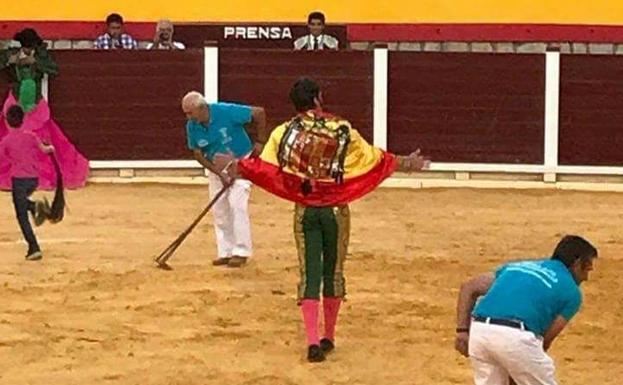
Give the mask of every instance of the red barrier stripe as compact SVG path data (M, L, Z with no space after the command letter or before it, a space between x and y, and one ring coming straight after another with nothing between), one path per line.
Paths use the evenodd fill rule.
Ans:
M0 39L12 39L14 34L27 27L35 28L43 39L50 40L94 40L101 34L105 32L106 25L104 21L100 22L74 21L0 21ZM155 23L151 22L127 22L124 29L137 40L152 40L155 32Z
M623 26L568 25L514 24L352 24L347 26L349 41L374 41L383 42L406 41L461 41L465 42L478 41L511 42L511 41L524 42L623 42Z

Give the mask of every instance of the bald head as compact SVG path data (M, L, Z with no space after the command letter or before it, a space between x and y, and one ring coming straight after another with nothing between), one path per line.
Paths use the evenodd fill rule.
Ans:
M186 107L191 108L196 108L206 104L205 100L202 94L196 91L190 91L183 97L182 102L182 108L186 111Z
M162 19L157 22L157 28L160 29L170 29L172 32L173 30L173 24L170 20L166 19Z
M204 98L202 94L196 91L191 91L184 96L182 100L182 109L185 115L190 119L195 120L199 122L205 122L209 120L209 111L207 103Z
M157 22L156 30L160 40L165 41L171 40L173 35L174 28L172 23L171 21L166 19L162 19Z

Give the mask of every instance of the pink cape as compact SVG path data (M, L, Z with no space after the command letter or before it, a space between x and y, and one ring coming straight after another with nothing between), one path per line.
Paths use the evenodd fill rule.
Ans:
M22 129L34 132L42 141L54 146L56 150L55 155L59 163L63 176L64 187L70 189L80 188L85 186L89 171L89 162L66 137L60 128L51 117L50 109L46 100L42 99L33 110L26 115ZM50 155L41 152L39 156L40 172L38 189L51 190L56 187L56 175ZM9 174L9 162L0 156L0 190L11 190L11 178ZM4 115L10 106L18 103L12 93L9 93L2 111ZM0 118L0 141L9 132L4 118Z

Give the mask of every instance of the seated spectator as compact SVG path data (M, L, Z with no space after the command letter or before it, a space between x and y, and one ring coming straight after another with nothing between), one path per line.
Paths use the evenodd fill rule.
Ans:
M156 34L153 43L150 43L147 47L147 49L175 50L181 50L185 49L185 45L180 42L173 41L173 37L174 27L171 21L165 19L158 21L156 28Z
M138 49L138 42L128 34L123 33L123 19L121 15L114 13L108 16L106 20L107 28L107 32L96 39L94 48L107 50L112 49Z
M323 13L319 12L312 12L308 17L308 27L310 33L295 40L294 45L294 50L324 50L322 49L338 50L339 46L339 41L334 37L323 33L325 28L325 17Z

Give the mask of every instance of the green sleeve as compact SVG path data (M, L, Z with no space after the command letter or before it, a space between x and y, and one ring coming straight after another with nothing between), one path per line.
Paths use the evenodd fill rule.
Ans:
M0 70L1 70L5 69L8 65L9 54L9 50L0 50Z
M36 70L42 74L47 74L52 77L57 75L59 71L58 65L56 63L49 54L45 48L38 48L36 55Z

